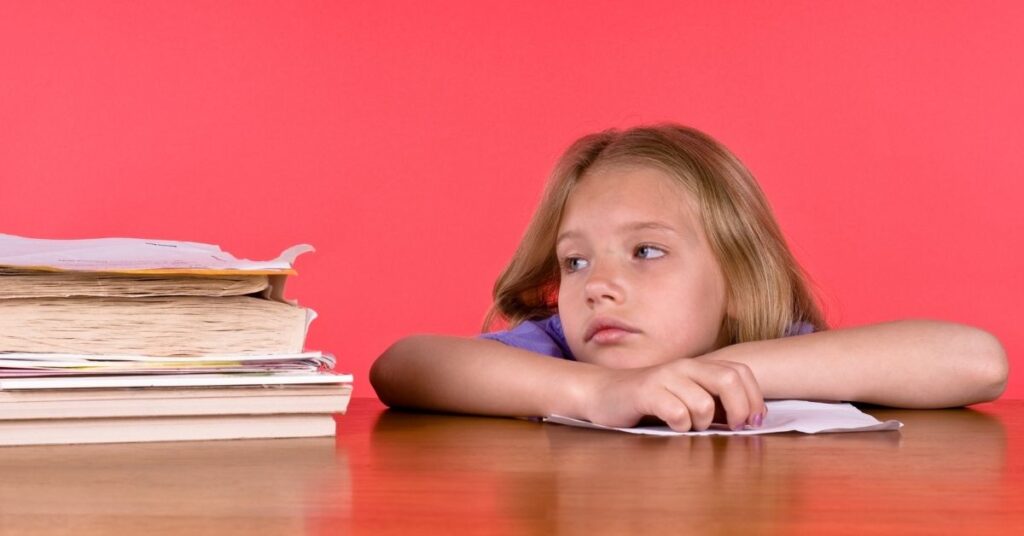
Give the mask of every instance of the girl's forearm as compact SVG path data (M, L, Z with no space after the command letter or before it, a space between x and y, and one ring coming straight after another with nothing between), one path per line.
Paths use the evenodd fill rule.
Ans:
M584 381L597 369L592 365L538 355L491 340L428 335L406 337L392 345L374 364L370 373L370 380L380 399L389 406L499 416L546 416L554 413L573 416L582 415Z
M984 331L963 325L942 322L909 320L861 327L828 331L802 336L737 344L707 354L704 358L729 360L744 363L751 368L766 398L782 399L786 398L857 401L897 407L918 408L952 407L993 400L1001 394L1006 384L1008 368L1005 352L996 338Z

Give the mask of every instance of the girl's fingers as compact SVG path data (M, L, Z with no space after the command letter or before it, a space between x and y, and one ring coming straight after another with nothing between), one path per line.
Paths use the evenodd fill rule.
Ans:
M671 382L664 387L688 409L691 429L699 431L706 430L712 423L715 411L715 404L713 395L697 384L690 381Z
M759 390L751 375L745 376L734 368L720 363L700 363L707 366L701 366L692 371L691 377L702 388L710 393L718 396L726 412L727 422L730 429L741 429L752 414L751 409L752 405L747 393L752 390L759 396Z
M656 389L651 394L652 398L650 403L652 407L645 413L653 415L665 422L671 428L676 431L689 431L693 426L690 409L678 396L666 389Z
M687 360L674 361L671 365L658 367L641 372L643 384L636 400L639 404L633 409L640 415L653 415L664 421L675 431L705 430L712 424L716 410L716 396L725 412L727 425L732 429L740 429L748 423L758 427L764 406L763 397L752 373L745 365L730 362Z
M745 364L726 361L718 361L719 364L728 366L736 371L741 377L749 405L749 417L746 422L754 426L761 426L765 413L765 407L763 395L757 382L751 370Z

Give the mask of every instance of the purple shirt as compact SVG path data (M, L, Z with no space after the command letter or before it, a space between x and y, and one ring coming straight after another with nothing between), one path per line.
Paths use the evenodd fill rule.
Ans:
M492 332L480 335L481 338L496 340L505 344L544 355L566 359L575 360L568 345L562 326L559 315L556 314L543 320L533 321L525 321L510 330Z
M571 360L575 360L568 345L559 316L556 314L545 319L534 321L526 321L509 330L493 332L480 335L481 338L496 340L507 345L545 355ZM797 322L792 325L784 336L802 335L814 332L814 326L806 322Z

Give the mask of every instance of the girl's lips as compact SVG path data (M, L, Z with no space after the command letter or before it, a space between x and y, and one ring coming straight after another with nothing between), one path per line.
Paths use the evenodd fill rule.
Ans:
M606 318L598 318L591 321L586 328L584 336L584 342L588 342L592 341L598 344L609 344L618 342L632 334L639 333L639 330L623 322L614 319Z
M592 336L590 340L598 344L612 344L620 341L626 337L633 334L634 332L624 330L616 328L606 328L598 331Z

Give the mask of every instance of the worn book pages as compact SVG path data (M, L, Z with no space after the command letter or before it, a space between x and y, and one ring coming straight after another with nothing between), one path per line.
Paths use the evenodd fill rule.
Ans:
M213 297L180 297L123 298L39 298L0 300L0 352L27 352L93 354L138 354L156 356L192 356L234 354L302 353L308 323L316 316L311 311L281 302L245 296Z
M285 275L294 273L292 266L299 255L314 250L311 246L304 244L291 247L275 259L268 261L254 261L237 258L215 245L192 242L131 238L109 238L66 240L39 239L0 234L0 267L15 267L23 269L128 273L144 272L153 273L189 273L230 275L239 272Z
M287 302L284 296L284 286L288 275L296 274L292 266L299 255L315 250L311 245L303 244L290 247L275 259L267 261L255 261L237 258L215 245L201 243L133 238L110 238L63 240L39 239L0 234L0 276L30 271L35 272L77 273L135 275L187 275L247 277L258 275L267 276L268 283L261 293L263 297L278 301ZM201 293L189 293L186 295L208 295Z
M165 296L237 296L263 293L269 286L268 276L263 274L213 275L165 274L157 275L135 274L117 274L98 272L66 272L39 270L29 270L0 267L0 299L75 297L142 297Z

